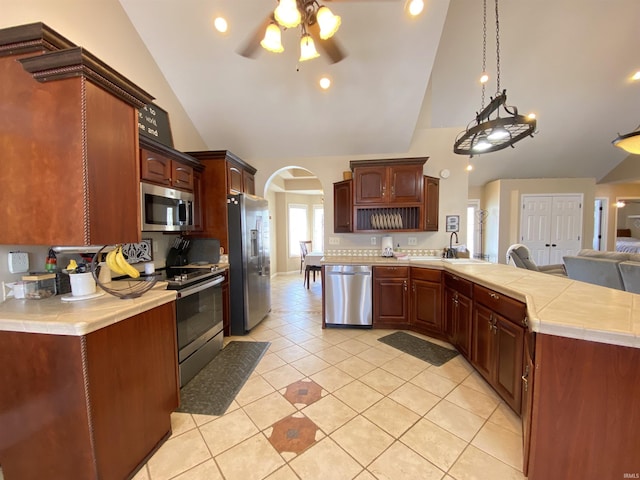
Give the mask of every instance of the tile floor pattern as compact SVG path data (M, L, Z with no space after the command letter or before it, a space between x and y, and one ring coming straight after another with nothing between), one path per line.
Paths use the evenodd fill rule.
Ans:
M276 276L272 283L272 313L248 335L226 339L271 342L269 349L226 413L220 417L179 413L172 414L173 434L137 474L133 480L245 480L344 479L501 480L522 479L522 433L519 419L481 378L461 355L440 367L436 367L377 341L378 337L389 334L389 330L321 329L321 283L313 281L309 290L303 287L302 274Z

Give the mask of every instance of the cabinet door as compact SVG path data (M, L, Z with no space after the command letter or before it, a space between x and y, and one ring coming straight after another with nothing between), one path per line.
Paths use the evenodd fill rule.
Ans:
M481 305L476 305L473 316L472 329L471 363L476 369L488 382L492 383L493 363L494 356L492 351L493 323L494 320L492 311Z
M388 168L388 180L390 191L388 198L390 203L421 203L423 199L423 172L422 165L399 165Z
M521 409L523 362L523 351L524 329L508 320L494 313L495 325L493 329L493 334L496 344L495 356L496 354L495 365L496 370L494 386L503 399L510 405L513 410L519 414Z
M532 332L526 335L524 343L524 365L522 403L522 415L523 447L523 472L526 477L528 474L528 469L531 439L531 433L533 394L535 376L534 365L535 333Z
M425 197L424 212L424 231L438 231L439 207L439 179L426 176L424 178Z
M352 206L352 179L340 182L334 183L334 233L348 233L352 232L352 215L353 211Z
M374 300L374 325L379 326L383 324L387 326L395 326L399 328L406 327L408 322L408 303L407 299L408 283L408 279L388 279L379 279L374 282L375 286Z
M191 166L172 161L171 166L171 170L172 172L171 176L172 186L180 189L189 191L193 191L194 187L193 169Z
M254 175L251 174L245 170L243 170L243 191L248 194L255 195L255 180Z
M427 333L442 334L443 332L441 313L441 285L438 283L417 279L412 279L412 290L411 288L412 300L411 319L410 324L419 330Z
M232 194L243 193L243 174L241 169L229 163L227 165L227 180L229 192Z
M471 345L472 319L472 303L471 299L458 293L456 307L456 314L454 326L454 344L460 352L465 358L470 359Z
M358 167L354 169L354 173L356 189L355 200L355 204L379 204L388 202L388 196L386 191L387 187L387 168L383 166L379 167Z
M193 232L200 232L204 231L203 195L204 197L202 177L201 172L195 171L193 173L193 184L194 202L193 209L194 221Z
M169 186L171 185L172 172L172 161L167 157L145 149L141 149L141 178L157 184Z
M454 289L446 287L444 293L443 331L449 342L455 346L454 329L455 317L457 314L457 301L458 294Z

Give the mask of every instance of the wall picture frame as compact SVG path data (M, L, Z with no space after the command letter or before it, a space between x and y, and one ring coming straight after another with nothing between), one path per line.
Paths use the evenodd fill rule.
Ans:
M446 232L458 232L459 230L459 223L460 219L459 215L447 215L446 218Z

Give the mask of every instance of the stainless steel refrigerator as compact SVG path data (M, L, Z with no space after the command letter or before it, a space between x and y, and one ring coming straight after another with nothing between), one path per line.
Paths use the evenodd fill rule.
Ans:
M230 327L232 335L244 335L264 319L271 309L270 279L269 228L268 201L262 198L246 194L228 195L228 219L230 279Z

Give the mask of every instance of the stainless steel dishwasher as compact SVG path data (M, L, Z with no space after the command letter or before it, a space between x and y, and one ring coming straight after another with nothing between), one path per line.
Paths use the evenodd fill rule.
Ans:
M325 267L325 322L327 326L349 326L372 327L372 266L358 265L332 265Z

